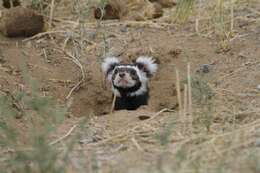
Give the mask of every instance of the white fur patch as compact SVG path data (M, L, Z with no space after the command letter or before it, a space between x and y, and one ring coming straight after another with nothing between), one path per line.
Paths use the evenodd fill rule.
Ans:
M141 86L137 91L129 93L129 96L136 96L141 95L146 92L147 92L148 86L148 80L149 80L147 76L146 77L146 73L140 70L139 69L138 67L129 65L119 65L115 68L129 68L134 69L137 73L138 76L141 83ZM121 96L118 90L112 85L112 90L115 95L119 97L121 97ZM111 80L113 72L112 72L110 77L108 78Z
M103 63L102 64L102 68L101 66L103 73L105 73L107 76L108 71L111 67L113 64L119 64L120 62L120 60L118 58L114 57L108 57L106 58L105 58Z
M141 86L137 91L130 93L130 96L138 96L144 94L146 91L147 93L148 85L147 87L147 82L142 82L142 85Z
M155 64L155 60L151 57L143 56L139 56L141 57L137 58L136 62L139 63L143 64L151 74L155 73L156 72L158 67L156 63Z

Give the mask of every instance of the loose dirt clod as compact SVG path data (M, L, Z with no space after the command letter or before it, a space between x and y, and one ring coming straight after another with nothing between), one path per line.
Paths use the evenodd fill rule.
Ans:
M137 118L140 120L145 120L150 118L150 116L145 115L141 115Z
M9 8L19 6L21 5L20 0L3 0L3 3L2 3L5 8Z
M121 0L111 0L107 2L103 8L102 7L98 7L94 9L94 15L96 19L109 20L109 19L138 20L136 21L151 19L161 17L163 14L162 6L158 3L153 3L149 1L141 0L129 0L125 1Z
M44 25L44 21L43 16L42 16L38 14L34 11L33 10L21 7L15 7L8 10L3 10L2 15L0 23L0 30L5 36L12 37L27 36L31 36L43 31Z

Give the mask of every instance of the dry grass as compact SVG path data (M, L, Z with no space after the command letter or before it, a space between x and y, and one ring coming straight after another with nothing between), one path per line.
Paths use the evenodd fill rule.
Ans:
M260 171L260 150L259 146L260 134L260 110L257 106L253 106L242 112L238 111L239 106L244 104L248 101L225 88L216 87L201 76L197 77L191 74L192 69L189 63L187 70L187 82L184 86L184 94L181 93L181 80L177 71L177 88L179 107L179 113L167 108L153 114L146 114L152 118L142 121L130 123L122 129L110 131L105 128L108 124L101 122L99 118L93 117L84 126L82 131L101 130L103 136L97 136L98 141L83 145L77 145L76 149L71 149L72 154L70 165L65 172L71 169L75 172L83 172L87 170L91 172L107 172L115 170L119 172L128 172L128 167L132 168L129 172L146 172L165 173L176 172L180 173L195 172L215 173L224 172L236 173L241 172L256 173ZM125 36L108 30L107 27L117 27L123 24L133 27L167 28L176 25L172 23L156 23L149 21L139 22L131 21L87 22L83 20L80 12L73 16L75 20L58 17L55 13L53 0L50 10L49 23L49 31L45 32L24 40L24 42L35 40L46 40L55 37L52 43L56 51L63 54L70 60L79 67L81 74L79 82L67 93L67 98L77 91L86 78L86 72L81 62L83 55L94 50L99 50L102 58L106 53L107 42L106 37L100 38L98 42L90 41L86 35L86 31L99 32L115 37L120 40L125 40ZM253 1L232 0L228 1L217 0L204 6L205 0L198 1L200 11L196 11L197 1L190 1L178 5L177 16L184 24L195 25L194 33L210 38L216 38L222 53L230 50L230 43L232 39L243 35L237 31L236 19L243 17L234 11L245 8L245 4L249 6ZM119 165L117 169L112 165L102 167L99 163L107 158L120 163L119 155L124 151L124 147L132 149L135 156L150 154L149 161L144 160L146 167L140 167L131 165L123 170ZM220 82L224 79L227 86L232 85L232 75L236 74L241 75L250 67L259 68L259 61L255 61L237 68L232 72L221 77ZM57 148L51 148L57 151L65 152L66 140L59 145L58 143L68 137L77 125L74 125L67 133L51 143L52 145L57 143ZM9 151L3 150L4 157L0 159L0 165L9 156ZM79 153L87 153L91 159L80 157ZM114 149L110 157L105 154L109 149ZM239 120L239 114L244 114L247 118ZM103 153L105 158L99 158L97 153ZM198 14L193 17L189 17L195 10ZM141 162L140 158L128 158ZM66 7L59 3L61 9ZM256 90L255 95L260 95ZM258 13L256 20L260 18Z

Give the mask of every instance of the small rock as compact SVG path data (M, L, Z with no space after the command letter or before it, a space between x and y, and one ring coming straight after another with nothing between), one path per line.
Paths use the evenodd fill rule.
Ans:
M94 16L96 19L107 20L116 19L120 19L120 8L115 7L114 4L109 4L109 3L105 5L104 9L102 9L99 7L95 8L94 11Z
M208 64L204 64L200 66L199 70L197 70L198 73L202 72L203 73L209 73L210 71L210 65Z
M260 83L258 86L257 84L257 88L260 92Z
M150 116L145 115L142 115L138 116L138 119L141 120L145 120L150 118Z
M201 69L202 67L202 72L205 73L209 73L210 72L209 67L209 65L207 64L206 64L202 65Z
M124 25L120 27L120 31L123 32L127 32L128 30L128 29L127 25Z

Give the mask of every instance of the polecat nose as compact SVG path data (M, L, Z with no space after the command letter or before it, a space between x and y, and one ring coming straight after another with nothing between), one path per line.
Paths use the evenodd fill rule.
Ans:
M125 75L125 73L119 73L119 75L122 79Z

